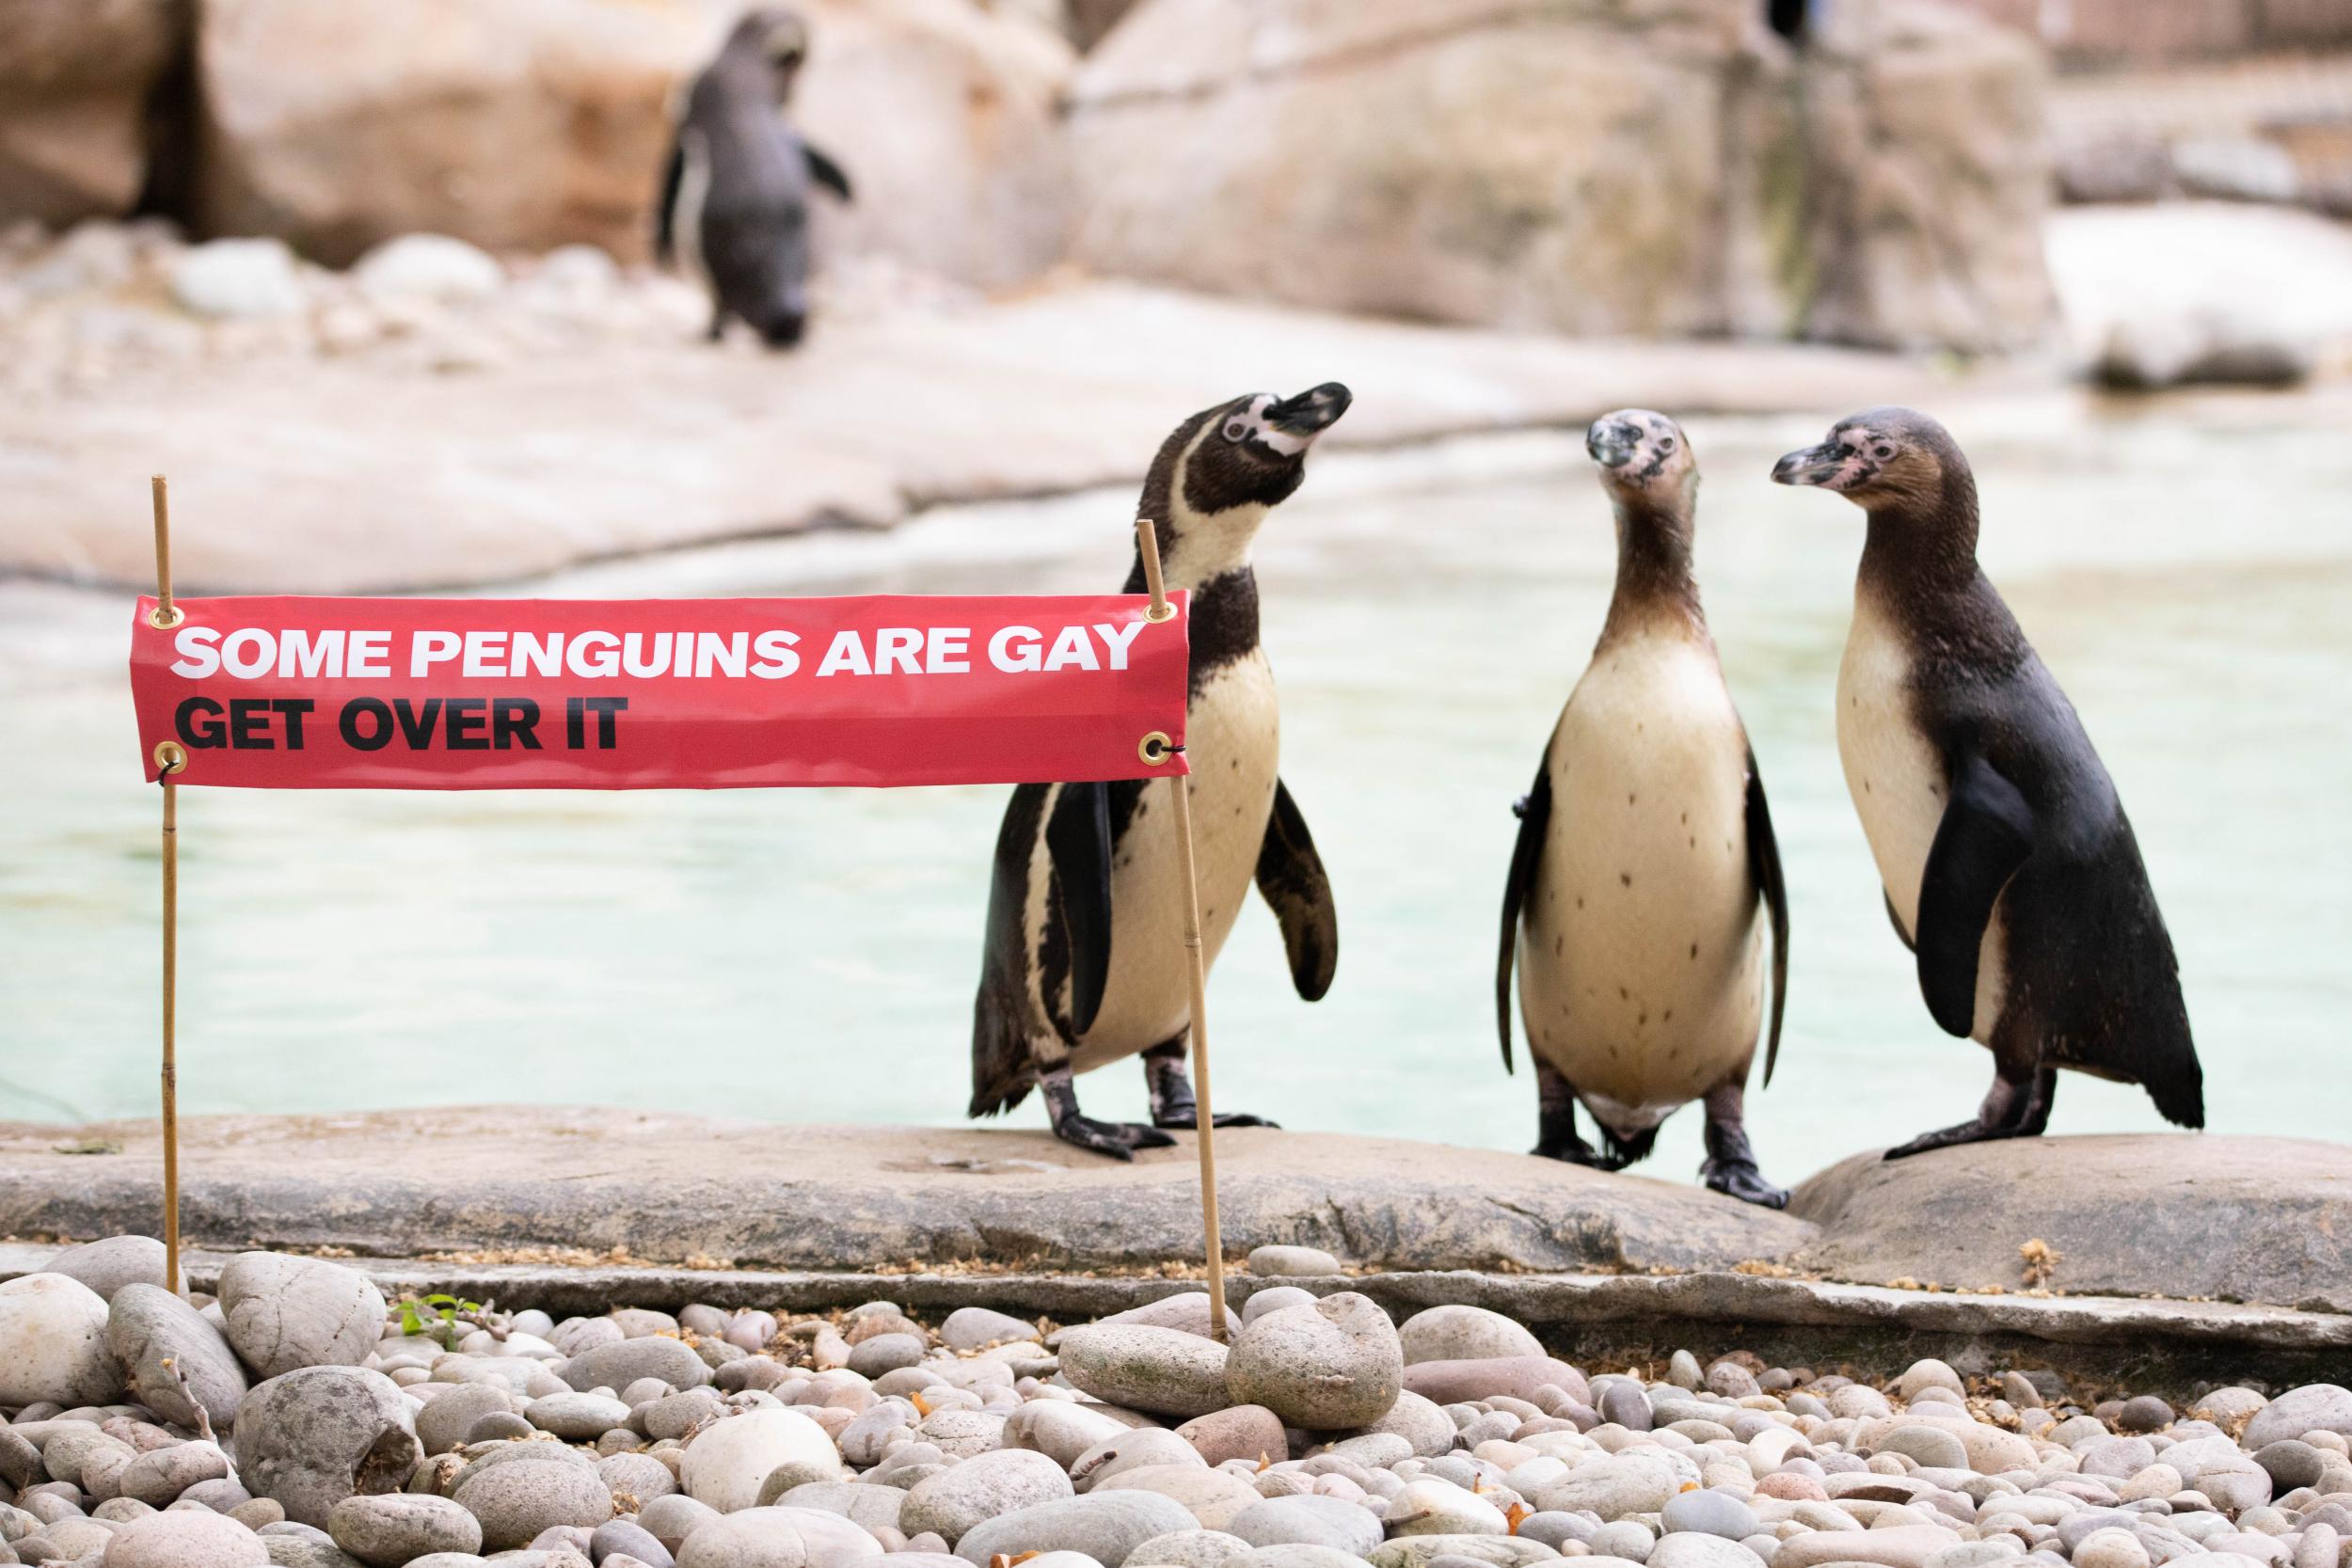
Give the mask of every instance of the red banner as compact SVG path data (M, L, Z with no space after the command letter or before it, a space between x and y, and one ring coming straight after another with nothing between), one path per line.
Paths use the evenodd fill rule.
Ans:
M131 675L147 778L159 778L156 746L170 740L187 752L179 784L281 788L601 788L889 785L1112 780L1185 771L1181 753L1147 761L1142 743L1154 731L1182 746L1188 674L1187 596L1174 594L1175 617L1154 626L1144 595L1025 597L884 596L727 600L543 601L269 596L174 600L185 620L167 629L150 624L156 599L142 598L133 630Z

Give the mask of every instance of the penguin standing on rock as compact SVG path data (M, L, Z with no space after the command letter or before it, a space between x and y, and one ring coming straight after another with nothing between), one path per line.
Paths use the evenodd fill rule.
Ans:
M1613 1171L1646 1156L1666 1116L1695 1098L1706 1101L1706 1185L1751 1203L1784 1208L1789 1195L1763 1179L1743 1127L1744 1092L1763 1017L1766 937L1772 942L1768 1085L1776 1060L1786 994L1788 917L1781 868L1760 774L1719 665L1691 568L1697 469L1686 436L1670 418L1627 409L1596 421L1586 441L1614 511L1619 552L1614 592L1591 663L1567 700L1527 800L1504 892L1496 986L1497 1019L1506 1069L1512 1065L1512 972L1539 1083L1539 1155ZM1597 1123L1606 1152L1596 1152L1576 1131L1579 1101Z
M850 181L836 162L801 139L782 115L808 50L808 30L800 17L781 9L758 9L746 14L688 92L666 163L658 216L657 257L678 261L707 287L713 304L708 337L719 341L730 318L743 319L773 348L798 343L806 325L809 265L808 193L813 182L850 200Z
M973 1027L973 1117L1009 1110L1041 1085L1055 1133L1066 1142L1120 1160L1175 1141L1168 1130L1197 1127L1197 1107L1184 1061L1192 1022L1172 815L1154 781L1018 785L1002 819ZM1336 972L1338 929L1330 888L1303 817L1277 773L1279 710L1269 665L1259 640L1259 602L1249 546L1265 515L1301 484L1308 447L1349 407L1349 390L1333 382L1290 398L1248 394L1191 416L1166 439L1146 478L1137 513L1159 525L1167 587L1192 592L1186 744L1205 959L1215 961L1253 879L1277 914L1297 990L1309 1002L1324 996ZM1140 1053L1152 1107L1151 1126L1106 1123L1079 1114L1073 1075ZM1253 1116L1218 1114L1216 1125L1274 1125ZM1137 594L1147 588L1139 554L1123 591Z
M1978 564L1979 501L1969 463L1938 421L1906 408L1877 408L1839 420L1822 443L1781 457L1772 476L1780 483L1833 489L1863 508L1869 517L1836 701L1839 754L1898 934L1915 952L1920 990L1940 1027L1990 1047L1997 1074L1976 1117L1889 1150L1888 1159L1979 1140L2041 1135L2050 1116L2059 1067L2143 1086L2171 1122L2202 1127L2201 1075L2180 988L2175 955L2116 789L2069 702Z

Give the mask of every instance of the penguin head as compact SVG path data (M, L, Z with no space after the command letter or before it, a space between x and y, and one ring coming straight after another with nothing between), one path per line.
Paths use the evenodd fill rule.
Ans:
M810 35L805 22L796 12L778 8L763 8L745 12L730 34L723 54L743 63L747 77L754 67L764 75L778 104L787 101L798 72L806 60Z
M1967 474L1966 463L1947 430L1935 420L1909 408L1889 406L1866 410L1837 421L1820 444L1786 454L1774 466L1772 477L1776 483L1824 488L1844 495L1867 510L1912 504L1933 506L1945 497L1950 480Z
M1161 528L1170 581L1193 588L1247 562L1248 544L1267 511L1288 498L1302 483L1306 454L1316 438L1346 413L1353 396L1341 383L1326 383L1286 399L1270 393L1248 393L1196 414L1178 427L1164 443L1146 480L1138 515L1153 518Z
M1588 453L1599 467L1602 485L1615 502L1656 506L1661 503L1689 504L1698 482L1698 472L1688 437L1674 420L1655 411L1629 407L1603 416L1589 427L1586 442Z

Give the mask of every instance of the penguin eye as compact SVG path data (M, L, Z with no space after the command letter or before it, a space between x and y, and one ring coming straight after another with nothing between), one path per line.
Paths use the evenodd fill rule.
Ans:
M1676 441L1673 436L1667 436L1661 439L1661 451L1670 451L1675 449Z
M1882 461L1888 460L1894 455L1895 450L1891 444L1882 443L1875 447L1874 455Z
M1225 437L1231 441L1241 441L1248 433L1249 427L1246 421L1237 419L1228 421L1224 428Z

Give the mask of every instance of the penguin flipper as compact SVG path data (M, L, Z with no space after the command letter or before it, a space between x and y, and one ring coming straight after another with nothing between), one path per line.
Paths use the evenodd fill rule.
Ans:
M1787 990L1789 923L1786 884L1765 791L1751 745L1746 755L1745 829L1752 875L1768 910L1773 948L1772 1013L1763 1084L1769 1087L1773 1074L1781 1037Z
M1093 1024L1101 1007L1110 970L1112 926L1111 893L1112 865L1109 785L1098 783L1062 784L1045 831L1045 841L1059 895L1060 910L1070 955L1073 1033L1082 1037Z
M1970 753L1954 772L1948 801L1926 862L1914 942L1919 982L1932 1018L1948 1034L1966 1038L1973 1028L1980 944L1999 895L2031 850L2034 812L2020 791L1980 755Z
M655 258L665 265L673 261L677 238L674 231L675 210L684 176L684 153L682 141L674 138L665 160L661 189L656 210Z
M1513 808L1521 820L1507 876L1502 912L1500 944L1496 978L1497 1021L1502 1058L1508 1072L1515 1071L1512 1037L1512 979L1521 911L1537 873L1552 804L1548 749L1529 794Z
M1273 805L1254 875L1259 890L1278 918L1297 992L1305 1001L1319 1001L1327 991L1335 975L1338 952L1337 911L1327 875L1302 816L1283 783L1278 777Z
M810 179L815 182L830 190L844 202L853 202L854 198L850 181L843 167L829 155L803 141L802 150Z

